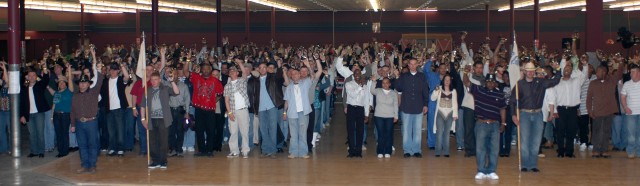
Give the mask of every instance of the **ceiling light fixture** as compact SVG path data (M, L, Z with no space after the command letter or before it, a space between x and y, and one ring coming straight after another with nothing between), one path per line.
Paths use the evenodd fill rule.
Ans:
M439 11L435 8L427 8L425 9L406 9L403 11L408 12L435 12Z
M170 2L165 2L159 1L159 6L164 7L179 9L192 10L196 11L209 12L216 12L216 9L207 7L199 6L189 4ZM151 0L136 0L136 3L142 4L151 5Z
M640 10L640 6L629 6L631 7L626 7L622 10L625 11L635 11Z
M249 0L249 1L266 6L268 6L272 7L289 11L293 12L297 12L297 9L294 7L288 5L280 4L282 3L277 3L265 0Z
M631 2L627 2L615 3L610 5L609 8L619 8L632 6L636 6L640 5L640 1L629 1Z
M560 9L576 7L581 6L585 6L586 4L587 3L583 0L584 1L579 1L566 3L555 5L554 5L543 7L539 10L542 11L555 10Z
M151 11L151 6L143 4L134 3L120 2L111 1L95 0L80 0L79 2L82 4L89 5L93 5L107 7L121 8L134 10L133 11L134 13L136 9L145 10ZM178 12L178 10L173 8L159 7L159 12L179 13Z
M534 4L534 2L530 0L528 0L524 2L516 3L514 5L514 9L521 8L531 6L535 5ZM498 11L503 11L510 10L510 6L506 5L508 6L504 6L498 9ZM540 0L539 3L540 4L541 4L552 2L556 0L554 0Z
M377 10L380 9L378 0L369 0L371 6L374 12L375 12L379 11Z

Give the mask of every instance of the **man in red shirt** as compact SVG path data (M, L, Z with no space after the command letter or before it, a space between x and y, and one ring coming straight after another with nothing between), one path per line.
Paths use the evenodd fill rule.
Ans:
M140 147L140 155L146 155L147 151L147 147L146 128L142 125L141 118L139 115L138 111L140 108L141 102L144 95L144 90L142 86L143 79L140 77L133 85L130 93L135 101L136 107L133 107L133 116L136 117L136 127L137 125ZM151 86L150 79L150 75L155 71L152 63L148 63L146 67L147 82L147 86Z
M215 140L222 137L222 132L215 132L216 125L222 125L225 123L216 122L215 116L216 102L222 97L223 87L221 81L212 76L213 69L211 64L208 62L204 62L200 64L200 73L195 72L191 72L189 77L193 87L192 104L195 108L195 124L196 140L198 148L198 152L195 156L205 156L212 157ZM188 67L183 69L187 71ZM205 133L207 137L205 142ZM186 66L189 66L188 62Z

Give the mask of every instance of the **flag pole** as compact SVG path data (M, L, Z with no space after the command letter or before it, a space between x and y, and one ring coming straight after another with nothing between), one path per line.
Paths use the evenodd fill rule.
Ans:
M516 118L519 124L517 126L517 136L518 156L518 171L522 171L521 148L521 143L520 118L519 98L519 88L518 83L519 79L514 83L516 83L515 87L516 105ZM516 37L515 30L513 30L513 37L514 47L515 45ZM512 50L512 55L516 55L516 59L519 57L517 52L514 53ZM521 69L520 71L517 73L521 73ZM519 64L519 59L518 62Z
M149 109L145 110L145 119L147 120L146 135L147 158L147 164L148 166L151 162L150 161L150 146L149 129L150 119L148 116L148 110ZM144 91L145 100L145 104L148 108L148 96L147 98L148 93L147 86L146 87L147 83L146 77L147 77L146 71L147 70L143 71L143 80L142 84ZM141 45L145 45L143 44L145 41L145 35L143 31L142 33L142 41ZM146 53L146 51L139 51L142 53Z

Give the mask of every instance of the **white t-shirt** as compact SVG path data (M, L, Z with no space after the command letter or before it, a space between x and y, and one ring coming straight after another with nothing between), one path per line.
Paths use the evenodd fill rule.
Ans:
M37 108L34 94L33 89L33 88L31 85L29 88L29 94L30 110L30 114L38 113L38 112Z
M631 109L632 113L631 115L639 115L640 113L640 81L636 82L632 82L634 81L632 80L625 82L622 89L621 94L626 96L627 100L627 106Z
M296 104L296 111L299 112L303 112L303 108L302 95L301 90L299 84L295 84L294 87L294 96Z
M109 81L109 96L110 110L120 109L120 100L118 94L117 82L118 78L110 78Z

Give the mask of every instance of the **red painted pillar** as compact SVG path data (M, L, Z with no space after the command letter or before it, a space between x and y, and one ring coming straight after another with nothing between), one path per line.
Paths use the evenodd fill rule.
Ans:
M250 41L250 15L249 0L244 0L246 1L245 18L245 41Z
M222 38L222 26L221 21L222 21L221 17L222 15L221 0L216 0L216 12L217 10L216 19L216 36L217 50L219 55L221 54L223 45Z
M539 19L540 9L539 4L539 0L534 0L534 39L534 49L535 47L536 51L539 46L539 27L540 29Z
M140 18L141 14L139 9L136 9L136 44L140 44L141 40L141 33L140 22Z
M152 0L152 38L152 42L153 46L157 46L158 38L158 11L159 1L157 0Z
M490 37L490 15L489 4L485 4L486 18L486 36L489 37Z
M86 37L85 30L85 15L84 10L85 5L83 4L81 4L81 10L80 15L81 13L80 19L81 17L80 23L81 21L80 30L81 45L84 45L85 41L85 35Z
M276 33L275 24L275 18L276 14L275 7L272 7L271 12L271 39L274 40L275 40L275 31Z
M602 48L605 41L603 39L603 4L602 0L587 0L586 11L586 26L585 31L586 33L582 40L585 44L585 52L594 52L598 49Z

